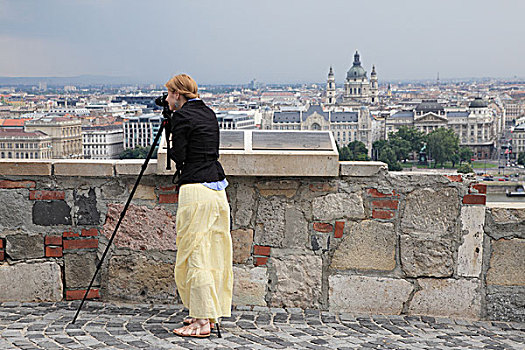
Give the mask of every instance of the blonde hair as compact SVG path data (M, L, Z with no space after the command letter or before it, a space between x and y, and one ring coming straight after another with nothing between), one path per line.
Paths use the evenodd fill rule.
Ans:
M165 85L168 90L172 92L177 92L182 95L187 99L199 98L197 83L187 74L179 74L170 79Z

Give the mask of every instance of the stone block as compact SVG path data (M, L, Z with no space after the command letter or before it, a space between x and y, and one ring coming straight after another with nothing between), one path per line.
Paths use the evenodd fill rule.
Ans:
M97 202L95 189L91 188L89 191L81 190L74 190L75 208L75 213L76 221L77 225L96 225L100 224L100 213L97 207Z
M290 204L276 197L267 198L261 198L257 212L254 243L261 245L265 245L275 247L289 247L306 246L308 239L308 224L303 214L294 204Z
M481 293L480 282L476 279L462 280L450 279L418 279L418 283L421 289L416 292L413 297L408 310L409 314L439 316L455 318L468 318L479 319L481 311Z
M256 183L256 187L258 188L259 192L263 197L275 196L283 196L288 198L292 198L296 193L299 186L299 181L282 180L280 181L270 181L260 182Z
M346 275L333 275L329 277L329 309L333 312L349 312L355 314L399 314L402 312L404 303L406 303L413 289L412 284L406 280L389 278Z
M175 243L176 237L175 220L172 214L161 207L155 207L151 209L145 206L141 206L130 204L113 242L114 246L128 248L139 251L142 250L176 250ZM101 231L107 238L111 237L124 205L120 204L109 203L104 227Z
M255 191L253 187L243 184L236 184L236 204L234 210L232 210L233 214L234 224L238 227L244 227L251 226L251 221L255 205Z
M486 219L485 232L494 239L507 238L521 238L525 239L525 208L505 208L491 207L487 212Z
M525 286L525 239L501 239L492 242L492 251L486 281L487 285L518 286Z
M325 196L315 198L312 202L313 215L315 220L328 221L345 218L354 219L363 219L365 216L363 203L363 199L360 195L353 193L339 193L335 194L329 194Z
M6 236L6 252L9 257L13 260L20 260L27 259L40 258L44 257L44 237L40 235L35 235L31 236L23 234L19 234L17 235L10 235Z
M401 219L401 230L406 233L418 232L437 233L441 235L454 234L459 213L459 206L460 200L457 189L453 188L444 188L436 190L427 188L417 189L410 193L406 197L406 203L404 212L400 215Z
M377 175L382 171L386 172L388 168L386 163L374 161L340 161L340 175L343 176L364 177Z
M84 288L88 287L91 280L95 272L98 263L97 254L96 252L87 252L82 254L72 253L66 253L64 257L65 283L65 287L69 289ZM94 286L100 286L100 272L95 279Z
M139 175L142 167L144 163L145 159L124 159L122 160L116 160L114 165L115 169L115 176L126 175ZM148 164L146 169L143 175L156 174L157 168L157 159L151 159Z
M507 321L525 323L525 288L522 286L488 286L485 299L486 311L485 317L490 320L503 321Z
M430 235L422 234L418 237L402 235L400 239L400 257L402 268L408 277L420 277L424 276L433 277L447 277L452 276L454 269L454 265L453 256L454 254L452 241L450 239L437 237Z
M231 232L233 251L233 263L238 264L244 264L251 255L251 250L253 242L253 230L249 229L240 229L236 230L232 230Z
M114 165L115 161L111 160L95 160L97 161L89 160L53 160L54 175L59 176L71 176L94 177L109 177L114 176Z
M19 159L15 160L9 160L3 159L0 163L0 175L37 175L48 176L52 175L52 162L49 160L23 160Z
M72 225L71 210L69 205L64 201L38 201L34 203L32 211L33 219L33 223L37 225L47 226L60 225Z
M124 256L112 256L109 261L108 272L108 278L104 282L107 292L109 298L114 298L135 301L154 301L166 303L175 300L176 287L174 277L174 262L167 262L155 260L139 254L135 253Z
M271 268L270 275L271 282L269 286L270 290L270 306L275 307L319 308L320 303L322 280L322 257L313 255L303 255L289 254L282 257L270 257L269 264Z
M8 265L6 264L0 265L0 301L47 301L54 302L61 301L63 296L63 290L61 268L57 263L51 262L44 262L42 263L34 263L30 264L22 263L14 265Z
M396 245L396 235L393 223L384 223L371 220L366 220L359 222L348 222L346 233L344 237L334 253L330 267L334 269L343 270L355 269L362 270L393 270L396 265L395 257Z
M328 251L330 248L330 243L331 239L329 234L325 234L316 232L312 232L310 236L310 242L311 248L313 251L317 251L322 250L324 253L324 251Z
M457 275L464 277L479 277L481 272L482 265L483 241L484 232L483 231L485 220L485 208L482 206L463 206L461 209L461 228L463 237L463 241L458 250Z
M27 190L0 190L0 232L4 229L9 229L25 227L32 223L28 217L32 210L33 203L27 200Z
M233 282L233 304L237 306L242 305L248 305L267 306L266 300L265 300L268 282L267 273L267 267L259 267L251 268L244 266L233 266L233 273L234 277Z
M155 187L153 186L149 186L138 184L137 188L133 197L133 199L155 200L157 199L157 197L155 193ZM134 185L129 184L131 185L128 186L128 190L131 194L132 189Z

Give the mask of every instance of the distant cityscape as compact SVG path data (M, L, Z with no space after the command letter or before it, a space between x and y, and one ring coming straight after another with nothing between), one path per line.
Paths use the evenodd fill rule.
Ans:
M373 146L376 141L385 140L403 127L415 128L426 135L440 128L452 130L457 136L461 147L469 147L475 160L496 160L503 156L508 162L517 159L517 155L525 151L525 79L440 80L437 74L435 81L395 82L381 82L381 68L363 59L357 50L347 72L334 71L330 66L319 68L327 73L326 81L321 83L278 85L260 83L255 79L245 85L200 85L200 96L216 113L220 128L224 130L260 129L265 130L322 130L331 132L340 148L358 140L365 145L369 156L373 157ZM160 108L154 104L154 99L165 91L162 85L148 84L144 85L115 83L99 84L94 77L86 78L85 84L77 79L0 78L0 159L121 159L126 150L150 146L162 120Z

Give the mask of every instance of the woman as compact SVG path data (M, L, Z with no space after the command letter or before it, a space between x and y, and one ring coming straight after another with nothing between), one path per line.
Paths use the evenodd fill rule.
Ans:
M225 191L227 184L223 168L218 161L219 137L219 128L215 113L199 99L197 83L185 73L175 76L165 84L168 90L167 101L172 112L172 146L169 151L170 158L175 161L178 175L179 193L178 208L176 218L177 235L176 242L178 248L175 269L175 279L178 291L183 303L189 310L189 317L184 320L185 326L175 329L174 333L181 336L202 337L209 337L211 330L220 317L230 317L233 284L232 261L232 244L230 234L230 210Z

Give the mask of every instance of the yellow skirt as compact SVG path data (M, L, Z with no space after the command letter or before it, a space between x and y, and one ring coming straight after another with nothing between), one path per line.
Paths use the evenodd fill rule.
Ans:
M232 243L230 233L230 210L225 191L216 191L208 188L201 184L185 184L180 187L176 223L177 235L176 239L177 251L175 270L175 279L178 291L183 303L189 310L189 317L218 319L220 317L231 317L231 311L233 283L232 258Z

